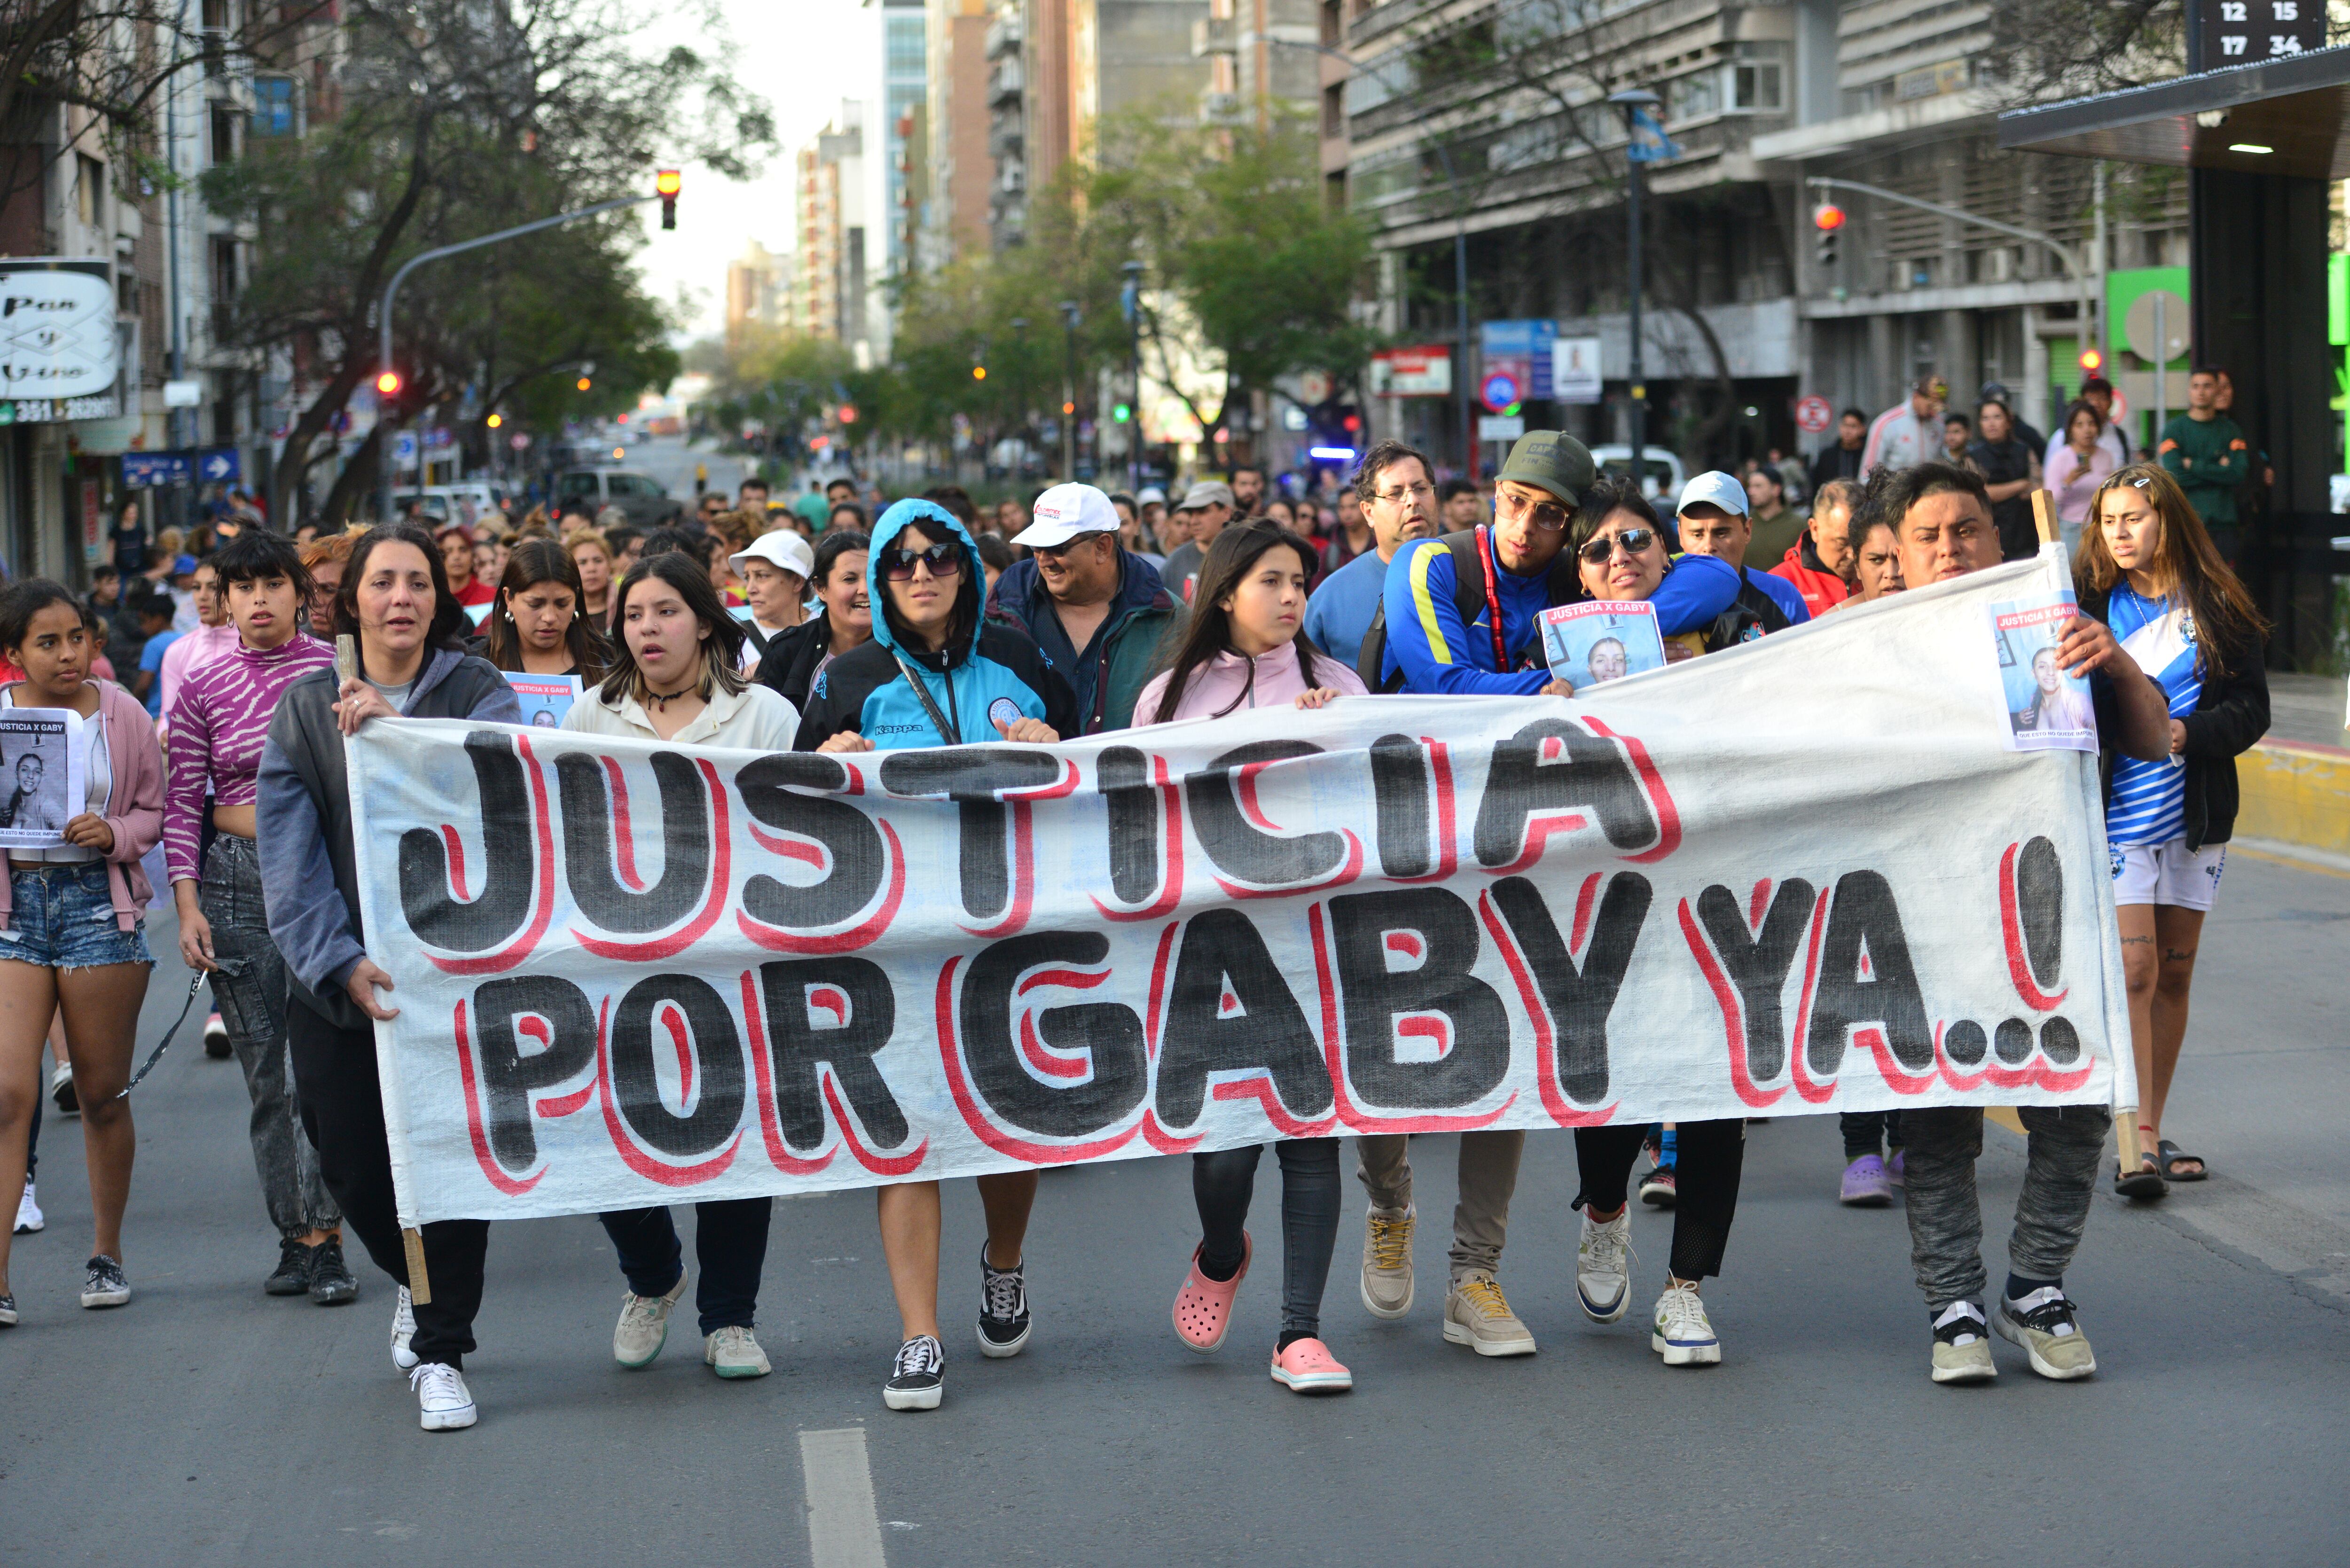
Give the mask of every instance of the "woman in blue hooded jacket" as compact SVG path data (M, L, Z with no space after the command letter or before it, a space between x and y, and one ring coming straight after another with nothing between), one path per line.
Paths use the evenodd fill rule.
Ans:
M1066 681L1024 632L983 617L984 575L976 545L952 515L932 502L909 499L890 506L873 529L868 569L874 636L827 664L812 685L795 749L836 753L931 747L999 741L1051 744L1077 729L1074 696ZM940 1185L934 1179L878 1188L879 1224L903 1333L883 1397L891 1409L935 1409L943 1396L943 1360L937 1314L941 1222ZM981 1354L996 1358L1018 1355L1029 1336L1030 1316L1024 1292L1023 1242L1038 1179L1032 1169L977 1178L989 1234L982 1251L983 1299L977 1331Z

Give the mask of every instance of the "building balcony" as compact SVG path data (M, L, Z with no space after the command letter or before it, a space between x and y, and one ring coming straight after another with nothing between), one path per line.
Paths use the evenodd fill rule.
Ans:
M1017 16L996 19L987 29L984 36L983 56L992 60L1007 54L1019 54L1024 39L1021 21Z
M1004 58L997 65L990 82L990 103L996 103L1021 98L1024 88L1024 73L1022 60L1015 56Z
M1191 55L1195 57L1238 54L1240 26L1236 18L1209 16L1194 19L1191 24Z

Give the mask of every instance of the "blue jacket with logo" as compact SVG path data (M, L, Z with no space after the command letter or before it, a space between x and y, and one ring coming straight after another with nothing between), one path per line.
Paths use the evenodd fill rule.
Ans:
M873 528L868 568L869 598L874 609L873 639L833 660L812 684L795 748L810 752L843 730L862 734L879 751L1000 741L996 720L1016 716L1041 720L1064 737L1075 736L1078 718L1070 687L1030 638L1006 622L983 619L980 587L984 571L974 542L952 515L932 502L909 498L889 507ZM929 537L955 541L965 556L955 605L962 632L943 650L930 653L904 644L896 633L881 572L900 532L917 523ZM908 681L909 670L918 678L951 733L944 732Z

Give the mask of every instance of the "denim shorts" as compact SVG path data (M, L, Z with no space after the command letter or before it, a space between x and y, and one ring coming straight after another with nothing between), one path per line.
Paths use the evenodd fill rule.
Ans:
M155 961L143 936L143 917L128 931L120 929L112 905L107 864L101 861L9 867L14 908L8 929L0 931L0 958L59 969Z

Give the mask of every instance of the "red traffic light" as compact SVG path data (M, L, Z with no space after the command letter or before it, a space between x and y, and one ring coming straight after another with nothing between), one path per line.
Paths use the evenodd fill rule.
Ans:
M673 197L679 193L681 186L681 172L676 170L661 170L657 172L656 192L666 197Z
M1815 228L1824 233L1833 232L1844 226L1847 216L1844 209L1833 203L1821 203L1815 210L1813 218Z
M395 370L386 369L376 378L375 386L380 394L389 396L398 393L402 384L401 378Z
M2079 355L2077 362L2082 371L2093 374L2101 371L2105 358L2098 348L2092 347L2084 349Z

